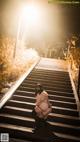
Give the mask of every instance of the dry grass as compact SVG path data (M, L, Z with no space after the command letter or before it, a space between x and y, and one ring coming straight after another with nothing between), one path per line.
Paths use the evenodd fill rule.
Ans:
M76 65L78 67L79 64L80 66L80 48L75 48L71 50L71 54Z
M68 60L72 63L72 67L71 74L72 72L72 77L77 88L78 78L78 76L80 63L80 48L75 48L70 50L70 54L68 58Z
M35 54L31 55L31 56L27 54L31 54L30 53L28 49L24 49L26 48L21 44L20 40L19 43L16 56L15 58L13 57L15 45L15 39L10 37L1 37L0 40L0 91L5 87L7 82L9 83L12 82L16 81L25 71L29 69L31 65L35 62L37 55Z

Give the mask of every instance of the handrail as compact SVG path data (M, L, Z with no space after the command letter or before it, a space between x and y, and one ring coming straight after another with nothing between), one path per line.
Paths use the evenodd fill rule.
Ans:
M15 91L19 86L22 82L29 74L38 63L40 61L40 57L38 57L38 58L30 68L17 80L13 86L9 89L7 93L6 92L0 101L0 110L9 98L10 100L10 98L13 94Z
M80 99L80 65L76 68L77 69L77 76L76 76L76 80L74 81L74 78L73 81L75 85L76 90L78 97ZM70 70L71 70L71 75L73 71L73 66L76 66L74 65L73 57L72 56L70 56ZM73 78L73 77L72 78ZM75 83L76 82L76 83Z

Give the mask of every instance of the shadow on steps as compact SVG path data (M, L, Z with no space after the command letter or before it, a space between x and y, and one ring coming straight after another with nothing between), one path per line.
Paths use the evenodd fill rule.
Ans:
M44 121L45 122L40 122L40 125L39 123L38 127L35 128L33 132L34 136L35 138L36 136L36 140L33 140L33 142L35 141L35 142L39 141L37 142L54 142L52 141L56 142L55 141L57 142L59 140L58 137L53 134L51 128L50 124L48 122Z

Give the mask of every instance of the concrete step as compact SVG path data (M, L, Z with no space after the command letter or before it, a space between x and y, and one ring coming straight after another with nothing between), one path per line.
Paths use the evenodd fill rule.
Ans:
M47 90L54 90L52 89L58 88L60 90L64 89L62 90L67 91L68 89L69 92L73 92L72 88L70 88L72 87L68 88L64 86L60 86L56 84L54 85L53 83L52 86L44 85L44 89ZM28 87L35 88L36 86L36 82L35 84L31 84L28 82L26 83L22 83L21 86L24 87Z
M1 133L6 132L10 134L10 138L26 140L26 142L28 141L41 142L53 142L53 139L55 142L59 142L63 141L66 142L71 141L69 142L79 141L79 135L80 125L79 114L73 92L68 72L62 71L58 71L39 69L33 69L33 70L29 75L18 88L14 93L12 97L7 101L5 105L0 111L0 131ZM32 115L32 110L34 109L35 105L35 91L36 83L38 83L38 82L42 83L46 91L48 92L50 101L52 104L52 111L49 115L46 123L45 128L40 124L41 125L40 129L42 130L38 133L38 130L34 135L33 130L32 132L35 122L35 121ZM47 128L49 132L48 134L47 132Z
M54 87L53 90L46 89L46 91L50 94L54 94L54 92L56 92L60 93L58 92L66 94L68 94L66 95L71 97L72 96L73 98L73 92L69 92L68 88L66 92L64 89L62 89L58 88L58 85L55 89ZM20 86L17 90L30 91L35 93L35 88L28 87Z
M34 128L34 121L35 123L34 119L28 117L24 117L12 115L7 114L3 115L5 114L1 115L0 116L1 120L0 118L1 123L4 123L5 121L5 124L18 125L19 126L26 127L29 128L27 127L31 128ZM80 127L77 126L77 127L73 125L66 124L58 122L52 122L48 120L48 122L50 125L51 130L57 132L61 131L60 130L65 134L67 131L67 134L70 134L78 137L79 135L79 131Z
M77 109L77 107L76 103L68 102L56 100L52 99L54 100L50 100L51 103L54 107L55 105L69 108ZM23 98L25 97L19 97L18 95L18 97L14 95L12 98L12 100L14 100L26 102L30 102L35 103L35 98L33 97L34 98L29 97Z
M52 107L52 112L54 113L67 114L65 115L78 116L79 115L77 110L72 108L61 107L56 105ZM33 109L35 105L34 103L29 102L25 102L13 100L9 100L6 104L8 106L13 106L27 109Z

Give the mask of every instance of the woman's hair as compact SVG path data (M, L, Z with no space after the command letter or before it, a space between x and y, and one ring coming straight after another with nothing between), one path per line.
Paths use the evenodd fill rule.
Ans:
M42 85L39 83L37 83L35 90L35 95L40 94L42 94L40 93L44 90Z

